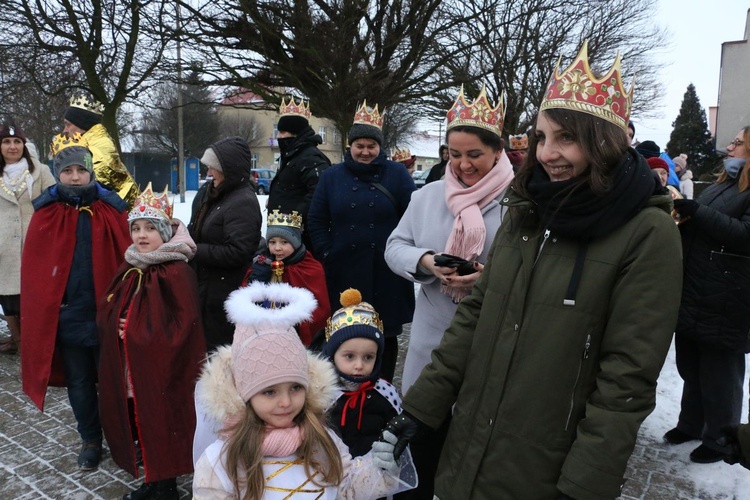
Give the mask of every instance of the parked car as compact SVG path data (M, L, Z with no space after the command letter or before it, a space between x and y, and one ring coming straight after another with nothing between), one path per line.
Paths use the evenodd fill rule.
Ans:
M256 187L256 193L259 195L264 195L270 193L270 184L276 173L273 169L264 169L251 169Z
M417 188L420 188L424 186L426 180L429 173L430 169L424 170L416 171L411 175Z

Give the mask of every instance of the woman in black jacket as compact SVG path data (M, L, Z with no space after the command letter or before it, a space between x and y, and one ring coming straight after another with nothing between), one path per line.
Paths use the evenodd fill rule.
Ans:
M197 246L197 252L192 262L197 272L204 330L209 351L221 345L232 344L234 325L227 320L224 308L224 303L229 294L240 286L260 242L262 219L258 200L251 182L251 152L245 140L239 137L228 137L217 142L208 147L200 161L208 166L208 173L214 180L205 184L198 192L193 202L189 231Z
M750 328L750 170L747 166L750 148L750 126L745 126L729 145L723 171L715 183L706 189L697 200L674 200L683 242L684 276L682 299L675 339L677 368L684 382L680 416L676 427L665 434L664 439L671 444L678 444L700 439L703 443L691 452L690 459L698 463L718 462L727 450L716 442L723 426L740 424L745 366L745 353L749 352L748 335Z

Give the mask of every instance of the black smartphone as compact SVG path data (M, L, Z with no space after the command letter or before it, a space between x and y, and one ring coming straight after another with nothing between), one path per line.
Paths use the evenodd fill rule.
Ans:
M434 256L435 266L456 268L458 275L465 275L474 273L476 270L473 265L473 263L465 259L455 256L447 254L438 254Z

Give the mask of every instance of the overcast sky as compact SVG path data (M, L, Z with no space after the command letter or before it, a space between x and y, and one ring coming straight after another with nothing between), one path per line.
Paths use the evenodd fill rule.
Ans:
M722 42L744 40L745 27L750 0L658 0L658 9L654 20L669 29L672 44L655 57L664 67L663 81L666 87L661 108L662 118L641 120L638 116L633 117L636 127L636 138L641 141L654 140L661 148L665 148L672 130L672 123L678 114L687 86L692 82L707 116L709 107L717 105L721 51ZM750 98L750 83L747 91Z

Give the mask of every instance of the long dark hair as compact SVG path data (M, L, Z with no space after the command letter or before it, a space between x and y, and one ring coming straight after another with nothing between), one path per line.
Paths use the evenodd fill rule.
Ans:
M28 164L28 171L33 174L35 166L28 149L24 140L22 157L26 159ZM5 158L0 153L0 176L3 175L6 164ZM3 141L0 139L0 143Z
M612 187L612 174L614 170L620 163L623 155L628 149L627 135L625 130L611 122L586 113L563 109L549 109L541 112L549 119L557 124L576 141L587 154L589 166L581 175L581 184L588 184L593 192L600 194L606 193ZM536 157L536 150L539 140L536 133L536 119L529 138L529 151L524 162L518 171L512 183L512 187L518 192L528 197L527 185L533 170L539 162Z
M462 132L476 135L484 145L492 148L493 152L499 151L503 146L503 140L497 135L489 131L482 128L470 126L457 126L457 127L449 129L446 133L445 141L448 142L450 134L454 132Z

